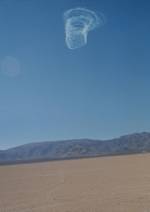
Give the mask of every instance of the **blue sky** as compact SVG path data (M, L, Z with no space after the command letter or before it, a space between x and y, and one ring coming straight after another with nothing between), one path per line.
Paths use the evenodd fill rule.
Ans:
M0 76L0 149L31 142L50 140L55 140L75 138L98 138L103 139L110 138L133 132L150 131L150 100L149 96L150 90L150 62L149 58L150 52L150 4L148 0L143 1L135 0L56 0L0 0L0 61L1 65ZM67 48L65 42L63 16L64 11L79 6L103 13L107 19L105 26L89 33L88 39L88 43L85 47L75 50L71 50ZM19 73L12 75L2 70L4 62L12 60L12 66L19 67Z

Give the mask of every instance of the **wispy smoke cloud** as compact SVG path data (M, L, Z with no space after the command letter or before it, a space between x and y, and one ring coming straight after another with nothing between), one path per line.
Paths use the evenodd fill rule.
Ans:
M0 66L1 64L1 73L9 77L15 77L20 74L21 70L20 72L20 65L19 61L15 58L10 56L7 56L2 60Z
M91 31L98 27L102 26L104 24L105 20L103 14L97 14L93 11L83 8L74 8L76 9L71 9L67 11L64 13L65 27L65 36L66 43L69 49L76 49L86 45L87 43L87 39L89 31Z

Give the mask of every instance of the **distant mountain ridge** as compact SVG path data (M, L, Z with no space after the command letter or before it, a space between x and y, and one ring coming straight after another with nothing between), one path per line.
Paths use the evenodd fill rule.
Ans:
M76 158L93 157L111 155L132 154L137 153L150 152L150 133L144 132L142 133L136 133L109 140L102 140L82 139L62 140L64 141L46 142L32 143L5 150L0 150L0 164L6 163L27 162L37 161L56 160L69 159Z

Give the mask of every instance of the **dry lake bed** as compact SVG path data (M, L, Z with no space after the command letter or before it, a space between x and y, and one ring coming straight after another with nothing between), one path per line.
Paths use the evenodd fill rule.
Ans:
M0 212L150 212L150 154L139 154L135 155L120 156L108 157L104 157L87 159L62 161L48 162L42 163L24 164L9 166L0 166Z

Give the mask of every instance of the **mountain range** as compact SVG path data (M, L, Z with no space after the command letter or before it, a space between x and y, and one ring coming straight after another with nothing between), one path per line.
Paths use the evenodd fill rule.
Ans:
M144 132L140 133L136 133L128 135L122 136L121 137L108 140L104 140L82 139L77 139L57 141L50 141L34 143L31 143L16 147L5 150L0 150L0 164L6 164L28 162L45 161L52 160L56 160L73 159L90 157L107 156L127 154L131 154L140 153L150 152L150 133Z

